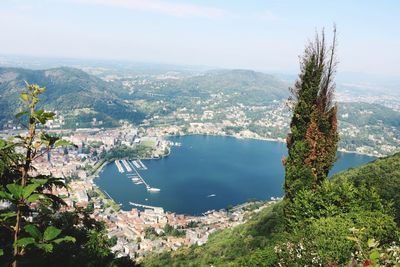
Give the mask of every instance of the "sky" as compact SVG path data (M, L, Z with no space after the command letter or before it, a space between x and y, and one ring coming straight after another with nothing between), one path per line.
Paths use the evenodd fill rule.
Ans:
M289 0L186 0L30 0L0 0L0 54L91 59L106 59L189 65L199 65L229 68L241 68L272 72L297 73L299 66L299 58L307 41L314 37L315 32L325 27L327 36L331 38L332 26L336 22L338 34L339 71L369 73L400 77L400 1L396 0L371 1L367 0L309 0L305 1Z

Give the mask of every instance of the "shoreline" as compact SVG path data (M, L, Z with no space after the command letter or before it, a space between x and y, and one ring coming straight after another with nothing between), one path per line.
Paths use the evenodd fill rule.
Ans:
M202 136L226 137L231 137L236 139L251 140L267 141L281 143L286 144L286 140L279 138L274 138L254 137L242 137L234 135L224 134L216 134L196 133L189 133L191 134L170 135L164 135L161 137L176 137L193 136L197 135ZM389 155L384 154L386 155L381 154L377 156L377 155L372 154L368 153L363 153L356 151L349 151L343 148L338 148L337 151L338 152L354 154L367 156L371 157L378 158L389 156Z

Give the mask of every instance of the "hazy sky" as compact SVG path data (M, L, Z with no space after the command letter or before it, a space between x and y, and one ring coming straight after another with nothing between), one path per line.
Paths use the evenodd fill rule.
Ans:
M338 25L340 70L344 71L365 72L400 76L400 1L337 0L333 1L327 0L288 1L284 0L228 0L224 1L200 0L178 1L152 0L0 0L0 54L20 54L40 56L107 59L123 59L135 61L193 65L202 65L235 68L247 68L267 71L298 72L298 55L302 53L306 41L314 35L315 30L324 27L330 31L334 22Z

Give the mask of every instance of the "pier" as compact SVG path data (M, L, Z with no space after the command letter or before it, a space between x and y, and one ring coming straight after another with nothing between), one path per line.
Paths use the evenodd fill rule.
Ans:
M139 165L140 165L143 170L147 170L147 168L140 159L137 161Z
M119 172L122 173L124 173L125 172L119 160L116 160L115 163L117 167Z
M140 159L138 160L131 161L131 162L134 166L135 168L143 170L147 170L147 168Z
M138 207L150 209L157 210L163 210L163 208L161 207L152 206L148 205L141 204L132 202L129 202L130 205Z
M121 161L126 169L128 171L126 172L131 172L132 170L131 166L127 163L127 161L123 159L122 161L121 159Z
M136 160L130 162L135 166L135 167L139 169L140 167L140 166Z
M147 183L146 182L134 166L132 166L132 168L136 174L137 175L133 175L138 178L139 178L140 181L145 185L147 190L150 192L158 192L161 190L157 188L153 188ZM137 161L135 165L135 161L131 162L136 166L136 164L140 165L139 164Z

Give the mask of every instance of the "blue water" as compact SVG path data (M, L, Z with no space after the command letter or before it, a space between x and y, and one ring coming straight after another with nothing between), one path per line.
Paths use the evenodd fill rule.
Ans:
M184 214L198 215L208 210L225 208L229 205L239 204L253 198L266 201L272 197L283 196L282 186L284 178L284 169L280 160L287 154L286 145L282 143L258 140L238 139L227 137L206 136L196 135L195 136L171 137L170 141L183 143L181 147L173 147L170 156L159 160L142 160L148 169L139 172L150 186L162 189L157 193L149 193L143 184L136 185L124 174L119 173L114 163L108 164L95 182L116 201L122 204L123 210L129 210L133 207L128 202L142 203L147 205L163 207L165 210ZM338 160L330 174L365 163L374 159L373 157L347 153L338 153ZM209 196L215 193L215 197Z

